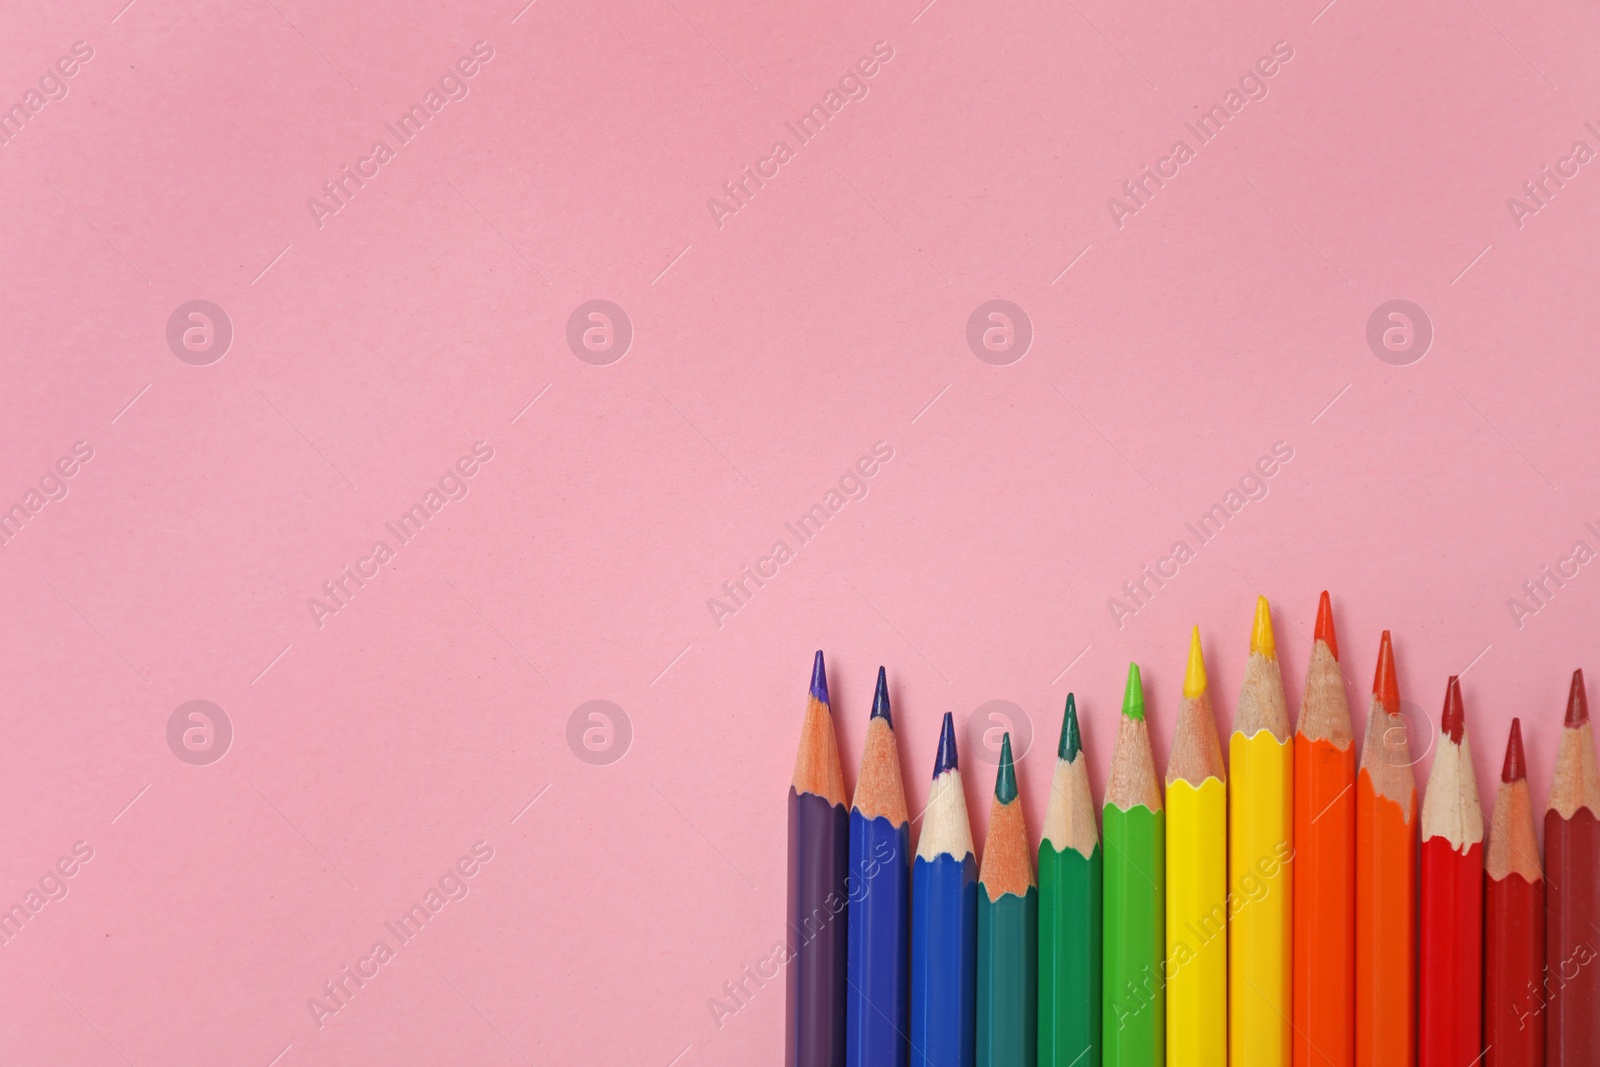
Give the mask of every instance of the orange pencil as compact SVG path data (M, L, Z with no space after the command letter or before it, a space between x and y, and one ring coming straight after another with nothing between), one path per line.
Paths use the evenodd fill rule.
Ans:
M1292 1067L1354 1067L1355 798L1356 756L1329 595L1322 592L1294 745L1294 832L1296 883L1293 902Z
M1415 780L1400 702L1389 631L1383 631L1356 790L1356 952L1355 1046L1357 1067L1412 1067L1415 1061L1417 833Z

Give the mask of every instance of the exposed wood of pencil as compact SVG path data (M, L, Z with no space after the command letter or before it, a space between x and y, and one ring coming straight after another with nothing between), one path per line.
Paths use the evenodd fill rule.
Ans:
M1141 805L1153 811L1162 811L1162 795L1154 764L1147 724L1144 720L1124 716L1120 718L1114 758L1105 795L1105 803L1125 811Z
M1071 760L1057 758L1041 839L1048 842L1059 851L1074 849L1087 859L1093 853L1099 842L1097 811L1093 801L1085 751L1079 750Z
M841 766L833 720L829 708L814 696L809 696L792 781L797 794L811 793L823 797L833 804L846 805L848 801Z
M896 826L908 823L908 811L899 762L896 737L888 719L874 716L869 721L861 766L852 806L867 818L883 817Z

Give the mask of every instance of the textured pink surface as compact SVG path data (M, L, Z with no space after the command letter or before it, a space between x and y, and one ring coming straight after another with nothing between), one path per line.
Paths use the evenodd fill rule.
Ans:
M1536 797L1543 801L1570 670L1595 653L1600 563L1586 563L1535 612L1507 606L1545 565L1600 550L1594 283L1600 227L1600 17L1591 5L1304 3L910 2L329 4L70 1L0 14L0 98L22 104L0 153L5 343L0 346L0 503L30 515L1 548L0 896L30 915L0 948L0 1041L9 1063L96 1064L770 1064L781 1042L782 983L747 979L782 935L783 803L813 649L826 648L851 782L878 663L888 663L913 811L924 799L939 715L1012 701L1036 735L1019 771L1036 834L1064 695L1075 689L1099 788L1127 659L1141 661L1163 761L1191 623L1201 623L1220 715L1230 719L1257 590L1274 599L1290 697L1297 704L1318 590L1330 587L1359 719L1381 628L1394 630L1403 694L1433 721L1449 674L1461 671L1484 797L1511 714L1523 715ZM1368 317L1396 298L1420 304L1434 327L1426 357L1398 367L1368 348ZM234 332L221 361L193 366L168 348L168 317L191 299L219 304ZM621 361L568 349L568 316L591 299L625 308L634 336ZM1185 531L1279 442L1293 453L1211 541ZM1194 555L1136 612L1115 621L1107 602L1184 538ZM226 756L207 765L203 721L171 717L191 699L217 704L233 730ZM966 322L995 298L1024 309L1033 337L1020 361L1001 320ZM747 566L778 570L730 615L707 606ZM841 484L838 512L805 544L785 528ZM386 928L443 881L436 914L407 942ZM386 128L433 89L440 110L405 144ZM1233 89L1239 109L1209 143L1188 129ZM378 571L337 610L321 590L347 567ZM969 746L963 757L976 820L993 773ZM1523 189L1547 164L1570 175L1539 210ZM804 144L786 124L830 101L839 111ZM439 510L404 544L384 524L436 501ZM591 718L590 700L614 701L629 720Z

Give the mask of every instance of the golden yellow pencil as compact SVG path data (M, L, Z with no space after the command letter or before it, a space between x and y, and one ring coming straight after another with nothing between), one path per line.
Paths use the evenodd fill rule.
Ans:
M1231 898L1229 1000L1230 1062L1255 1067L1289 1067L1291 1040L1293 754L1288 715L1267 598L1258 597L1247 665L1230 742L1233 792L1230 820L1229 890Z
M1227 784L1201 648L1199 628L1193 628L1181 706L1167 771L1166 901L1167 1067L1216 1067L1227 1062L1228 947L1227 942Z

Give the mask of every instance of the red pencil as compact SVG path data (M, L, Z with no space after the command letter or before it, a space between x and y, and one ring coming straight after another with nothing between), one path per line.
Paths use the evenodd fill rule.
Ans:
M1483 853L1483 821L1465 724L1458 677L1449 677L1441 722L1441 734L1428 781L1421 816L1419 943L1418 1067L1472 1067L1482 1057L1481 1004Z
M1544 972L1544 887L1519 721L1513 717L1502 773L1502 782L1495 801L1485 860L1484 1038L1487 1046L1486 1067L1543 1067L1545 1058L1542 981Z
M1581 669L1573 675L1567 711L1556 762L1555 777L1545 821L1547 904L1546 964L1548 1067L1593 1067L1600 1062L1600 933L1600 796L1600 780Z

